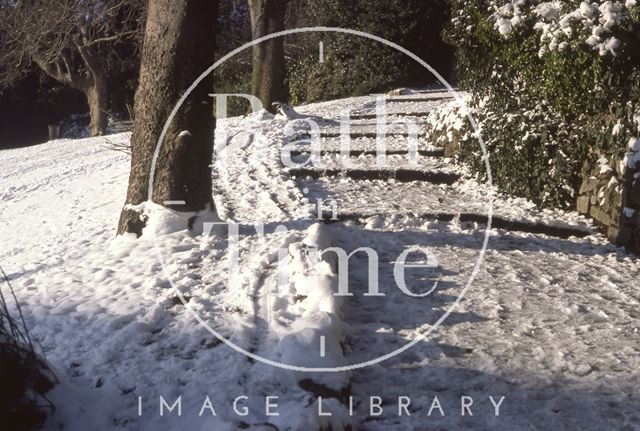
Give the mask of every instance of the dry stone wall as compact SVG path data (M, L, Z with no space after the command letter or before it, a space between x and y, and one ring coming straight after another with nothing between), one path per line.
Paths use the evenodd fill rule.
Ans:
M578 212L593 219L597 225L601 227L611 241L636 253L640 253L640 140L635 138L630 142L628 151L623 160L609 159L601 157L595 167L586 165L583 171L583 180L576 206Z

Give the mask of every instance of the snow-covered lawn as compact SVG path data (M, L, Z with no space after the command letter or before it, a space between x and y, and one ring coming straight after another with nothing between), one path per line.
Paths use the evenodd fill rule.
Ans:
M305 131L301 123L261 113L220 122L216 144L228 143L214 166L214 197L221 218L239 223L238 268L230 267L230 244L225 233L197 235L182 231L148 232L140 239L114 236L117 219L124 200L129 163L127 155L105 148L106 138L55 141L24 149L0 151L0 239L0 261L14 284L32 334L63 381L49 396L58 406L46 429L215 430L306 430L350 424L366 430L475 429L640 429L640 322L639 261L611 245L577 214L536 210L528 201L496 197L495 214L505 220L569 228L590 236L562 238L494 228L475 282L466 287L482 249L486 226L458 219L459 214L485 214L491 189L470 180L463 169L442 158L423 155L416 166L405 166L401 155L392 156L393 168L454 172L461 178L452 185L336 177L293 178L279 160L287 126ZM350 296L333 297L337 276L334 261L311 263L306 257L313 246L344 248L347 253L364 246L378 252L380 296L364 296L371 286L365 254L354 254L349 266ZM277 368L241 354L214 336L196 317L238 347L266 359L299 367L334 367L373 361L411 342L449 311L451 315L421 342L388 360L350 371L305 373ZM344 108L361 113L375 112L374 96L304 106L298 112L324 119L321 130L333 133ZM397 257L410 248L428 249L438 264L426 270L406 270L406 286L417 294L437 284L430 296L414 298L399 290L393 268ZM308 217L316 198L335 198L339 215L351 215L341 222L324 225ZM446 102L395 102L391 112L417 112ZM160 413L160 395L170 405L181 396L182 417L176 411ZM176 215L157 209L153 221L164 230ZM374 169L370 155L351 158L358 169ZM353 149L375 150L374 138L354 140ZM340 168L340 158L329 153L324 168ZM290 275L284 289L276 282L283 267ZM323 149L337 151L339 143L327 136ZM391 136L389 149L403 149L401 138ZM461 403L471 400L473 416L461 413ZM375 125L364 123L353 132L375 132ZM127 134L108 136L109 141L127 143ZM428 216L443 213L455 215L450 222ZM406 118L393 116L399 131ZM382 411L368 409L380 399ZM319 407L334 416L318 416ZM230 289L228 275L238 276ZM419 150L434 150L421 142Z

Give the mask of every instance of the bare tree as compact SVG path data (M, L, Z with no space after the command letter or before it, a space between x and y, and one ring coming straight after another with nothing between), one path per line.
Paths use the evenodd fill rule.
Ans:
M91 119L90 130L92 135L104 134L107 125L108 91L106 78L111 64L118 60L116 56L116 45L133 41L140 30L140 23L144 8L144 0L0 0L0 84L10 85L22 76L34 63L46 74L62 84L72 87L84 93L89 106Z
M286 72L284 50L284 37L277 37L253 46L252 94L261 100L265 108L273 112L276 109L272 106L274 102L288 102L288 90L286 86ZM249 0L249 7L251 19L252 35L254 40L272 33L283 31L288 0Z
M148 200L149 186L153 153L164 126L171 112L183 93L214 60L216 24L218 0L149 0L139 84L135 97L134 110L135 123L132 139L132 160L126 204L121 214L118 233L132 232L140 235L146 221L142 213L134 206ZM213 209L211 171L210 166L213 155L213 134L215 126L211 94L213 84L210 76L192 92L170 124L162 144L154 171L152 201L183 211L195 211L209 208ZM180 201L185 203L171 204L166 201Z

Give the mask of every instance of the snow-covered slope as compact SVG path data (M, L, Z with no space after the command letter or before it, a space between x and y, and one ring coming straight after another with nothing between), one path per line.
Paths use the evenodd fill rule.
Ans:
M141 238L115 237L115 226L126 193L128 155L108 149L106 138L55 141L29 148L0 151L0 261L17 289L30 330L64 382L49 395L59 408L47 424L47 429L208 430L306 430L351 425L364 429L634 429L640 427L638 390L640 362L639 261L610 245L575 213L537 211L529 202L496 197L496 216L523 223L565 227L588 237L559 237L494 228L475 282L466 286L483 249L485 226L464 219L463 214L484 214L491 189L468 180L463 169L442 158L426 141L419 144L425 155L416 166L403 166L400 154L391 158L390 172L399 168L446 171L460 176L453 184L352 178L333 152L340 149L332 136L324 138L328 167L340 171L337 176L294 177L282 166L280 150L288 142L286 131L305 132L302 123L261 113L222 121L217 132L217 155L213 178L216 204L222 219L239 223L238 268L231 267L227 235L197 235L186 232L148 232ZM339 246L347 252L368 246L379 254L379 289L385 296L363 296L371 286L365 254L355 254L349 266L350 296L335 297L337 270L334 260L311 262L307 256L314 247ZM375 96L309 105L298 109L300 114L318 119L323 133L333 133L343 111L373 113ZM403 250L428 249L437 263L424 271L406 269L406 286L415 292L435 291L423 298L410 297L397 288L393 264ZM305 373L274 367L242 354L215 337L201 322L247 353L295 367L343 367L369 361L378 363L349 371ZM313 220L314 198L336 198L338 215L350 215L341 222L322 226ZM434 108L445 102L393 102L393 113ZM171 405L180 396L182 415L166 410L160 416L160 395ZM377 169L368 155L353 156L353 165L361 170ZM362 136L352 148L375 151L375 138ZM474 398L473 416L461 415L462 396ZM382 414L371 414L369 397L381 397ZM412 399L407 414L398 415L399 396ZM434 331L401 354L377 360ZM402 151L402 135L390 138L389 148ZM497 418L489 397L504 398ZM279 269L287 270L290 281L278 286ZM127 143L127 134L107 137L112 142ZM268 403L275 403L280 416L267 415ZM406 118L392 116L401 134ZM360 132L375 133L376 125L360 125ZM164 221L179 215L159 209ZM437 408L427 415L437 395L443 416ZM448 312L452 313L436 329L434 324ZM448 221L427 215L452 214ZM318 416L318 408L334 416Z

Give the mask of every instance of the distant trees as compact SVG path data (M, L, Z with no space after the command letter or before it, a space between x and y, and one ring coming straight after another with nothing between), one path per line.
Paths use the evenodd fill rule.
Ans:
M272 110L271 104L276 101L290 101L295 104L307 101L318 101L385 91L398 86L421 86L439 82L424 67L396 50L365 38L343 34L310 32L275 38L253 46L251 78L247 68L236 67L233 74L228 73L215 84L229 92L246 91L241 84L251 82L251 93L261 99L265 108ZM358 30L382 37L403 46L426 61L448 79L452 77L454 50L444 41L441 33L450 17L450 0L310 0L246 0L248 4L253 40L288 28L321 26L338 27ZM324 63L318 60L319 41L324 43ZM239 1L237 9L244 12L244 1ZM220 51L226 54L231 48ZM246 40L239 40L233 47ZM249 62L243 57L243 63Z
M17 81L35 64L43 72L57 81L84 93L89 107L91 119L90 130L92 135L104 134L107 124L108 94L107 75L117 62L126 61L118 57L118 47L122 44L133 44L140 30L140 23L144 8L144 0L61 0L51 1L29 0L0 1L0 84L9 85Z
M132 149L131 169L126 204L121 214L118 233L132 232L140 235L145 224L140 211L131 207L148 200L149 186L153 153L163 128L172 110L183 93L214 60L218 0L149 0L139 82L134 104L135 124L131 143ZM162 144L154 172L152 201L183 211L195 211L213 207L211 171L209 166L212 162L214 122L211 93L213 86L210 77L204 80L187 99L171 123ZM166 201L184 201L179 204L170 204Z
M370 94L374 92L385 92L395 87L406 86L420 86L439 82L424 67L398 51L379 42L346 34L322 33L313 38L291 69L289 75L291 91L291 98L294 102L328 100L337 98ZM446 78L451 76L454 50L444 42L441 34L450 16L449 0L307 0L305 10L307 15L305 25L336 27L358 30L387 39L409 50L424 60ZM321 40L324 45L324 63L318 61L318 44Z
M289 98L289 93L286 81L286 70L284 50L284 37L277 37L253 46L252 75L252 94L260 99L267 110L274 112L272 104L276 102L287 102ZM288 0L248 0L251 19L252 35L254 40L272 33L283 31Z

